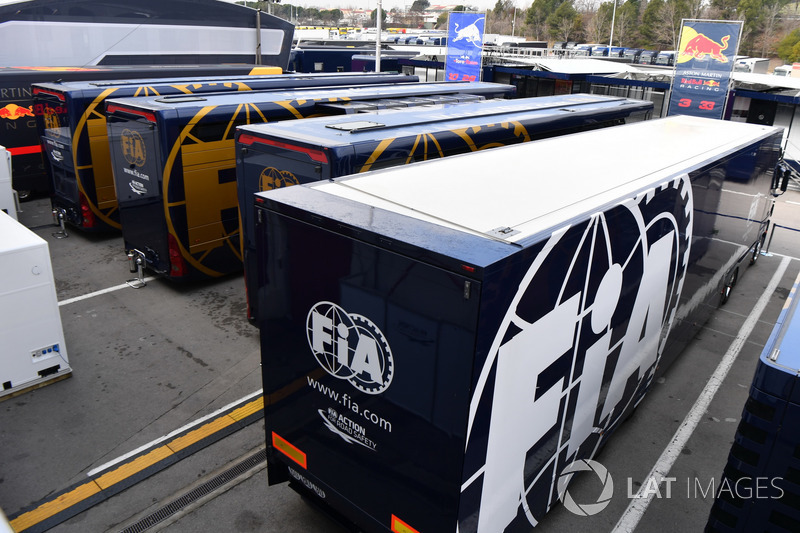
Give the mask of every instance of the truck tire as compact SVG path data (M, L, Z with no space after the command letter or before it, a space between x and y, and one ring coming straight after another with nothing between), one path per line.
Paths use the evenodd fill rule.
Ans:
M729 275L728 280L723 287L721 294L720 305L724 305L728 301L733 288L735 286L738 279L738 267Z
M758 260L762 248L766 238L766 234L763 234L757 242L754 247L753 252L750 258L749 265L751 266L755 264Z

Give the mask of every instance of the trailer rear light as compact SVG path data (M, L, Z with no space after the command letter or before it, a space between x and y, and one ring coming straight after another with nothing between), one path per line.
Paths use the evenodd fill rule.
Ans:
M181 277L187 274L186 264L181 254L176 238L170 233L168 236L169 260L170 266L170 277Z
M126 108L113 104L109 104L106 108L106 114L109 115L116 112L124 113L126 114L140 116L151 122L155 123L156 119L154 113L148 112L141 110L130 108Z
M28 145L30 146L15 147L17 148L10 147L6 147L6 150L13 156L25 155L39 153L43 152L41 145Z
M419 533L418 531L404 522L394 515L392 513L391 522L391 531L395 533Z
M65 95L62 93L44 89L40 88L33 88L33 94L34 96L42 94L46 94L55 97L62 102L66 101L65 100Z
M240 134L237 140L240 144L250 145L257 143L276 147L306 154L313 161L324 163L328 163L327 155L322 151L308 148L283 142L271 140L247 134Z
M83 192L79 193L79 198L81 213L81 226L84 228L93 228L97 226L97 221L95 216L91 209L88 201Z
M306 454L284 439L272 431L272 444L274 448L281 452L299 465L305 469L307 469L307 459Z

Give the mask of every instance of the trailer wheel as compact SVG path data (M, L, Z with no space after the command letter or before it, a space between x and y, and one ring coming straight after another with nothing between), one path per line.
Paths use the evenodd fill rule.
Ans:
M765 243L766 234L763 234L757 242L754 247L754 249L750 259L749 266L755 265L758 260L764 241Z
M727 282L724 286L722 290L720 304L721 305L725 304L728 301L733 288L736 284L738 277L738 269L735 269L731 274Z

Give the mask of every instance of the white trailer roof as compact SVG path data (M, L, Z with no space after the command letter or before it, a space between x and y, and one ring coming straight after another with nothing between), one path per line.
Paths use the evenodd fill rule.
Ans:
M0 211L0 254L3 254L35 247L46 245L46 241L12 217L6 213Z
M502 240L516 242L554 227L588 212L597 211L726 155L780 130L772 127L684 116L676 116L598 130L365 173L313 185L318 190L378 208L495 239L503 237L495 231L500 228L511 228Z

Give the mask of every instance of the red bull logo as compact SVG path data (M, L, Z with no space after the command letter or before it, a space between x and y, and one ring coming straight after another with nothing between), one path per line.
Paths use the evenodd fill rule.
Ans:
M721 38L719 43L704 34L696 32L693 28L686 27L682 36L681 41L680 53L678 59L679 63L685 62L694 59L704 60L707 56L715 60L724 63L728 63L728 58L722 52L728 48L728 42L731 36L727 35Z
M6 118L11 120L15 120L19 118L26 117L34 117L32 106L28 107L23 107L16 104L11 103L0 109L0 118Z

